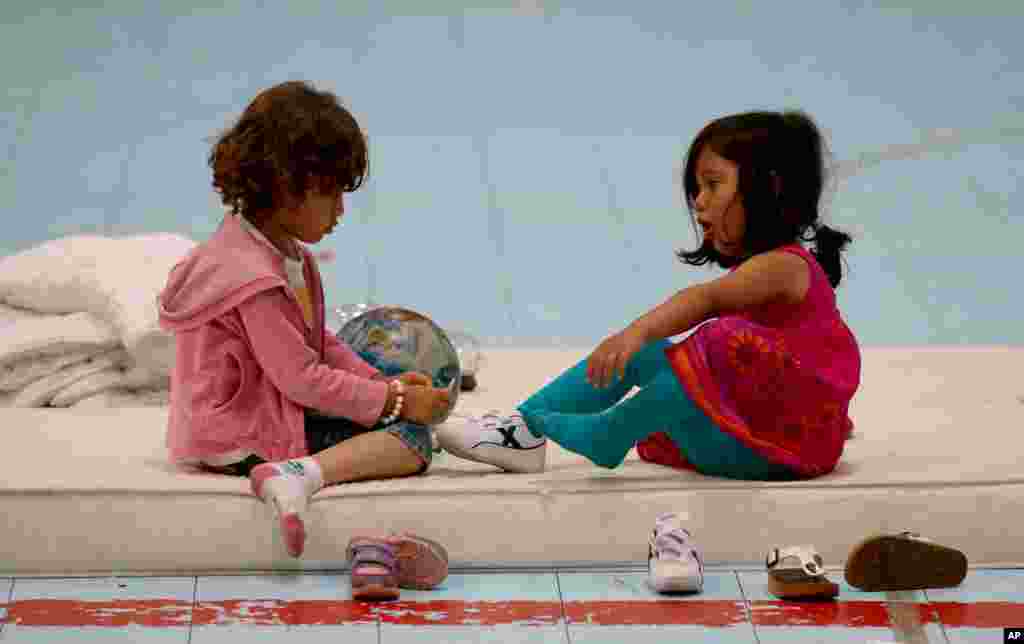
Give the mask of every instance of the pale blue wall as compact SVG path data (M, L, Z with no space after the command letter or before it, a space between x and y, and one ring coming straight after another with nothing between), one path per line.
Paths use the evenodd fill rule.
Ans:
M79 232L124 233L174 231L202 240L213 231L222 213L209 188L206 139L228 124L259 89L286 79L305 78L339 93L371 134L373 181L349 200L348 220L320 245L337 251L338 261L323 267L331 304L364 300L371 289L377 301L405 304L491 340L534 344L547 336L589 343L630 320L677 289L715 273L676 265L672 250L693 241L675 177L688 141L710 117L751 108L802 106L826 128L844 179L831 205L831 221L857 233L840 302L864 344L1024 344L1024 307L1019 300L1024 201L1017 180L1024 166L1024 4L1017 2L922 0L884 9L867 2L536 2L470 10L453 3L421 2L244 2L109 2L102 8L39 8L39 2L8 0L0 5L0 45L4 83L0 204L4 227L0 252L16 251L53 237Z

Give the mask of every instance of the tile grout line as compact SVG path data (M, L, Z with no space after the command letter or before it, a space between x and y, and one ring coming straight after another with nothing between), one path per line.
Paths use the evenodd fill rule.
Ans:
M198 591L198 576L194 576L193 579L194 584L193 587L193 595L192 604L190 612L190 620L188 633L187 644L191 644L194 627L194 618L197 607Z
M746 615L755 639L755 644L761 644L753 618L752 605L748 600L738 571L734 569L731 571L735 578L741 594L741 598L744 606L744 610Z
M2 633L11 617L10 612L13 601L17 579L17 577L12 577L8 594L7 604L8 604L6 617L3 624L0 624L0 633Z
M563 628L566 638L567 644L572 644L572 640L568 622L568 618L564 604L564 598L561 587L560 580L560 574L557 568L553 568L552 571L554 573L560 608L561 617L563 624Z
M6 600L6 605L4 619L0 621L0 638L2 638L3 632L10 617L10 606L12 602L15 578L11 577Z

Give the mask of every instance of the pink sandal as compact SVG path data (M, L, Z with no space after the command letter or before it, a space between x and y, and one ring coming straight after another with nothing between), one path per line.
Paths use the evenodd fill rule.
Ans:
M406 589L427 590L436 587L446 579L448 574L448 555L444 547L435 541L407 533L392 535L392 539L396 542L398 563L398 586Z
M350 564L352 596L354 600L365 601L397 600L400 594L397 579L398 566L395 546L381 540L366 538L352 538L347 549L347 559Z
M394 534L385 538L373 537L354 537L348 545L347 556L351 570L351 582L353 598L357 600L391 600L399 598L399 588L422 590L432 589L445 580L448 574L448 558L446 550L437 542L411 534Z

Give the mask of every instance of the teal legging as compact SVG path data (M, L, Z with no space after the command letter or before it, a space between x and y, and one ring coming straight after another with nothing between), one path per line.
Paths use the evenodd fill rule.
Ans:
M715 425L694 403L678 381L664 351L671 345L666 339L648 344L633 356L626 367L624 378L603 389L594 388L586 379L586 359L582 360L522 403L518 408L532 431L547 436L567 449L582 454L599 465L614 467L621 463L629 449L637 442L656 432L666 432L692 465L703 474L744 480L786 480L798 478L788 468L770 462ZM642 389L627 400L621 400L635 386Z

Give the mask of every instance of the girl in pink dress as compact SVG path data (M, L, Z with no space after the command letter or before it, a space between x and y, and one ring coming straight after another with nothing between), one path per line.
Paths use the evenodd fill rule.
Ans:
M689 148L683 180L687 205L703 237L698 249L677 253L689 265L709 264L729 269L723 276L682 290L600 344L593 353L522 403L514 414L479 417L438 431L442 446L454 454L517 471L543 470L546 437L606 468L617 467L634 445L643 460L718 476L743 479L789 479L818 477L835 469L852 426L847 410L859 385L861 364L858 344L837 308L834 290L842 279L841 254L852 238L819 222L819 204L826 179L822 137L812 119L802 112L750 112L723 117L706 125ZM687 338L673 345L668 338L693 330ZM636 395L623 399L635 386L640 388Z

